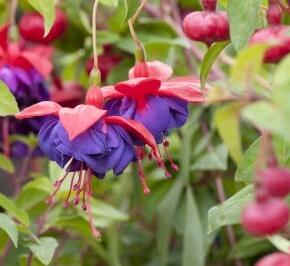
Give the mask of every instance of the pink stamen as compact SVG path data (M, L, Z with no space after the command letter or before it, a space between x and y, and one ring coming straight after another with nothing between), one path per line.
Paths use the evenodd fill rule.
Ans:
M144 147L143 146L139 147L141 146L137 146L136 149L138 156L139 159L142 160L144 159L145 155L146 152Z
M69 207L69 200L71 193L73 189L75 174L76 174L74 171L70 184L70 189L68 194L64 203L64 207L67 208Z
M86 182L88 197L87 204L88 216L91 229L93 237L96 238L100 238L101 236L100 232L97 230L94 224L94 222L91 205L92 187L92 173L90 168L86 173L88 176L87 178L88 182Z
M87 184L88 180L87 175L89 170L87 169L84 176L83 180L82 193L82 208L85 212L87 209L86 199L87 189Z
M168 151L167 147L169 146L169 142L165 140L165 137L164 140L163 145L166 156L168 159L170 163L172 169L176 171L180 170L179 169L179 168L174 162L171 155Z
M156 156L156 160L159 167L163 169L164 169L165 177L169 178L173 177L172 176L167 169L165 164L163 160L160 156ZM161 154L159 149L159 145L158 147L157 145L159 154Z
M141 159L142 154L137 150L137 155L138 169L138 173L141 184L142 185L144 194L146 194L150 193L150 190L148 186L146 181L146 177L144 171Z
M48 205L52 204L54 198L56 194L60 188L63 182L66 178L69 173L70 172L66 172L63 178L58 181L57 184L56 188L51 196L48 197L45 201Z

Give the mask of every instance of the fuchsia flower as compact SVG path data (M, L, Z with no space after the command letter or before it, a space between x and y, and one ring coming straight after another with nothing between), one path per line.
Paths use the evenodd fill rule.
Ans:
M174 128L178 128L184 125L188 118L188 103L200 103L204 101L199 82L195 77L187 77L171 78L173 71L171 67L159 61L152 61L154 62L139 63L129 71L129 80L119 83L114 86L102 87L104 98L108 100L105 107L110 115L117 115L140 122L152 133L157 143L163 143L164 148L173 169L179 170L172 160L166 148L169 144L165 137L170 129ZM145 153L140 147L137 156L139 163ZM141 144L135 140L134 144ZM142 167L140 166L139 172L142 172ZM165 175L170 176L167 170Z
M8 39L8 33L9 27L6 25L0 29L0 78L8 87L16 99L20 110L24 108L40 101L49 100L49 92L44 80L43 74L46 78L50 73L52 69L52 64L50 60L52 49L48 47L40 46L33 48L25 48L25 42L21 43L10 42ZM31 119L24 122L13 119L9 119L9 133L25 135L38 132L44 120L42 119ZM17 141L12 143L10 148L10 156L18 158L22 158L26 156L29 150L28 146L23 143ZM33 154L34 155L42 155L37 148ZM3 141L3 137L0 132L0 141ZM0 125L2 124L2 120L0 120Z
M66 174L55 183L56 189L48 200L50 203L70 171L74 173L71 181L70 190L65 203L66 208L69 204L69 199L72 191L75 191L74 202L77 206L81 192L83 196L83 210L88 208L93 234L97 236L98 234L92 224L92 220L90 208L91 186L92 173L102 179L108 171L113 170L114 174L119 175L132 161L136 160L136 149L131 138L131 133L136 138L150 146L153 155L161 166L164 167L164 163L161 158L154 137L141 123L118 116L109 116L106 110L102 110L103 101L100 89L95 87L91 87L87 94L86 103L79 105L74 108L62 108L59 104L49 101L40 102L25 109L15 116L19 119L51 115L55 117L50 119L43 125L39 133L39 144L41 148L51 160L56 161L58 165L65 168ZM145 180L141 174L140 179L145 186ZM78 173L78 180L75 180L76 173Z
M11 67L20 68L25 70L29 70L34 69L41 74L46 78L48 77L52 70L52 64L50 60L52 53L52 48L45 46L39 45L35 47L29 48L24 47L24 44L21 44L12 42L8 42L8 33L9 27L6 25L0 29L0 68L7 65Z

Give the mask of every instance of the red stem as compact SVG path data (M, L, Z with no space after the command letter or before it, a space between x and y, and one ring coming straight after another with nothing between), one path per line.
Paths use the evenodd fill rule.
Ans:
M9 118L4 118L3 120L2 127L3 143L3 151L4 155L8 158L10 158L10 149L9 132Z

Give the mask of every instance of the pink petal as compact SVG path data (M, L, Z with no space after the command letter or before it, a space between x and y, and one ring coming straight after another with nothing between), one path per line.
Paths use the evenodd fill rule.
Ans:
M204 102L204 97L201 90L200 89L195 83L187 82L174 82L168 81L170 82L164 82L158 92L158 95L162 96L175 97L180 98L178 99L184 100L191 103L197 103Z
M101 89L104 99L120 98L124 96L125 95L115 90L114 86L104 86L106 87L102 87Z
M24 53L23 51L19 57L24 59L28 61L36 70L46 78L48 78L53 68L52 63L47 57L42 55L43 54L38 54L33 51L25 51Z
M142 77L146 77L144 73L143 69L147 67L147 71L145 71L148 78L149 77L150 77L158 79L162 81L164 81L168 79L172 76L173 72L172 67L160 61L155 60L157 61L149 61L144 63L140 63L130 69L129 74L129 79L132 79ZM147 65L145 66L141 66L145 64Z
M159 90L161 83L161 81L157 79L153 78L135 78L137 79L126 80L128 81L121 82L115 85L115 89L119 92L126 95L138 98L147 95L156 95L158 90Z
M128 119L118 116L109 116L105 118L105 122L112 124L116 124L121 126L129 132L141 140L149 146L150 146L152 150L156 156L160 156L156 142L154 137L148 129L140 123L134 120Z
M177 77L174 77L167 81L170 82L189 82L197 84L197 86L200 86L200 79L194 76L181 76Z
M43 101L26 108L20 112L14 115L18 119L23 119L28 118L41 116L48 115L55 115L57 116L59 111L61 108L62 107L58 104L54 102L50 101Z
M59 116L61 123L65 129L69 136L69 139L72 140L84 132L93 125L104 116L107 112L107 111L99 109L91 105L79 105L74 108L62 108L59 112Z

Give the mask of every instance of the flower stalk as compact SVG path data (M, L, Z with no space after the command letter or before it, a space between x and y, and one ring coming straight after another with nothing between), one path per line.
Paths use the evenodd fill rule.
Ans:
M92 19L92 37L93 49L93 53L94 65L92 70L90 74L90 83L91 85L100 86L101 80L101 74L99 70L98 60L97 45L97 37L96 35L97 31L96 27L97 21L97 13L99 0L95 0L93 8Z
M128 21L128 24L131 35L134 42L136 46L135 56L136 60L136 62L145 62L146 60L146 52L143 44L137 35L134 28L134 25L138 17L141 13L147 1L148 0L143 0L135 13Z

